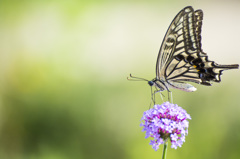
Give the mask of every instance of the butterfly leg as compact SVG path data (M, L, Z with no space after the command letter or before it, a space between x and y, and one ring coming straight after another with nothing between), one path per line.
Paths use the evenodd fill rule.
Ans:
M151 86L151 100L150 104L149 109L151 108L151 104L154 103L155 105L155 91L153 94L152 88Z
M173 103L173 101L172 92L168 90L168 101L172 103Z
M163 93L162 94L161 90L157 90L157 88L154 92L154 105L155 103L155 94L159 92L161 98L164 103L164 101L163 97L165 97Z
M155 97L156 89L153 93L153 103L155 106L155 100L156 98Z
M164 102L163 97L165 97L160 91L160 96L162 100L162 102Z
M149 109L150 109L152 102L155 106L156 101L155 103L156 95L155 94L159 92L160 94L160 98L161 96L162 101L165 101L163 99L164 95L160 92L162 91L156 89L153 93L152 88L151 86L151 100Z

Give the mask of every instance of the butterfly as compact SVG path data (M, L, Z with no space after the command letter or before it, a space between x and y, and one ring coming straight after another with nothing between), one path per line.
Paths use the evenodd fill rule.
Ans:
M148 81L149 86L155 86L158 92L166 90L170 92L169 88L173 88L188 92L192 92L198 90L190 84L185 82L192 82L203 85L207 86L211 86L211 82L220 82L221 80L222 71L230 69L239 69L239 64L223 65L217 64L216 62L209 60L207 54L203 52L201 42L201 30L202 26L203 14L202 10L194 10L191 6L187 6L180 11L175 17L171 23L166 33L159 51L157 59L156 68L156 78L150 81L142 78L135 77L130 74L131 80L143 80Z

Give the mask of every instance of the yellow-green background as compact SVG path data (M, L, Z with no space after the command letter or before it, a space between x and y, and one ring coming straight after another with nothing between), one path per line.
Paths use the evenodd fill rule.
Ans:
M239 45L240 29L240 0L232 0L167 0L57 0L0 0L0 159L150 159L160 159L162 152L162 146L156 153L149 144L149 139L145 139L144 134L139 126L142 114L149 108L150 98L150 88L146 82L130 82L125 79L130 73L150 80L155 77L155 62L160 45L168 26L175 15L185 6L191 5L196 9L203 9L204 13L203 32L203 50L208 53L210 59L222 64L240 63L240 49ZM189 133L182 148L176 150L168 148L167 159L233 159L240 158L240 101L239 70L225 71L221 83L208 87L197 85L198 91L189 93L173 90L174 102L186 109L192 118L190 122Z

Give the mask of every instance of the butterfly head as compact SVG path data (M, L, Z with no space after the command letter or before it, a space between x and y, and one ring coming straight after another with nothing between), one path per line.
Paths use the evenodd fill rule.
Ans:
M148 81L148 83L151 87L152 86L154 85L154 81Z
M160 91L168 90L168 88L165 82L161 80L155 78L153 80L149 81L148 82L148 83L150 86L154 86Z

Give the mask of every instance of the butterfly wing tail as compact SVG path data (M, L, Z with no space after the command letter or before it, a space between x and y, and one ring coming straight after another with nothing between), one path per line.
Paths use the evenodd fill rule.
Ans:
M213 67L212 72L207 75L209 75L215 78L211 79L215 82L221 82L221 77L219 76L221 76L223 71L231 69L238 69L239 67L239 65L238 64L224 65L220 65L215 63L215 67Z
M207 85L207 86L211 86L211 81L218 82L218 83L221 82L221 76L223 71L231 69L238 69L239 67L239 65L238 64L224 65L220 65L214 62L211 62L210 66L201 68L197 71L199 71L199 75L201 80L200 84Z
M223 69L223 70L234 69L239 69L239 65L237 64L232 64L230 65L217 65L217 67Z

